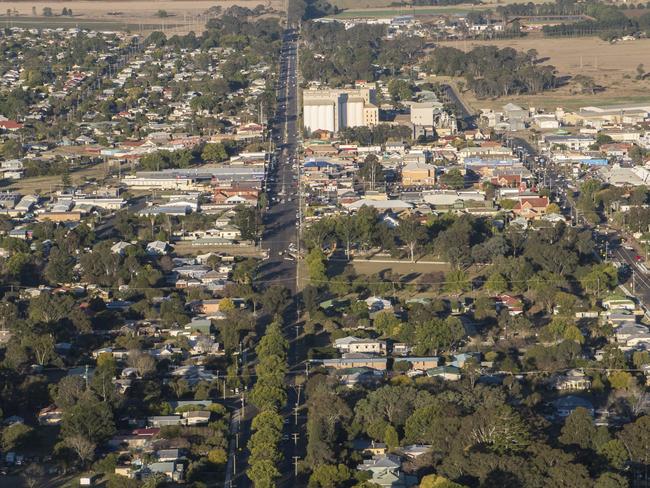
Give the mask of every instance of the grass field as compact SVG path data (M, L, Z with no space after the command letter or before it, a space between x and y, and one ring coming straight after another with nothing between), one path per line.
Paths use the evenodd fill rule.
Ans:
M366 9L353 9L345 10L334 17L341 18L372 17L372 18L391 17L402 15L411 15L420 16L461 14L465 14L473 10L478 11L485 11L488 7L481 5L471 5L430 7L416 8L409 9L405 8Z
M148 32L156 30L162 30L175 32L186 30L190 23L167 22L166 24L149 22L145 23L122 22L117 20L113 21L105 19L93 19L81 17L53 17L49 18L41 17L33 17L29 16L8 18L6 17L0 17L0 26L9 27L20 27L28 29L36 28L37 29L49 28L53 29L62 28L66 29L71 28L75 28L107 32L111 31Z
M42 195L51 193L60 189L62 182L61 176L56 175L54 176L44 176L24 178L19 180L2 180L3 186L0 186L0 191L15 191L23 194L32 194L37 192ZM89 179L101 180L106 174L106 166L102 163L98 163L70 173L73 184L82 184Z
M357 10L366 9L391 8L395 9L394 3L396 3L396 0L330 0L331 4L336 6L341 9L353 9ZM492 8L501 5L513 3L522 3L522 0L502 0L500 1L487 1L480 5L476 6L484 8L488 7ZM406 6L401 9L403 11L415 11L421 8L430 8L428 7L412 7ZM532 3L544 3L549 0L533 0ZM472 6L474 5L468 4L465 6Z
M411 276L413 280L417 281L417 277L423 274L434 272L448 272L450 268L448 265L442 264L412 263L407 261L386 263L361 260L353 260L352 265L357 273L370 275L376 273L386 270L390 270L401 275L407 276Z
M635 79L637 65L643 64L650 70L650 39L646 39L612 44L594 37L572 38L548 38L532 36L519 39L488 41L446 42L440 43L464 50L468 50L479 45L495 45L499 47L511 47L520 51L535 49L543 61L556 67L558 76L574 76L580 74L592 77L604 90L592 96L577 94L574 87L571 83L556 90L540 95L502 98L495 100L476 100L471 93L463 93L464 98L475 108L501 106L509 101L535 107L552 108L559 106L570 108L596 104L630 103L641 100L647 100L650 87L650 80L639 81Z
M283 8L284 0L157 0L148 2L143 0L128 1L124 0L111 1L103 0L93 0L17 1L2 2L0 25L5 26L36 27L68 27L93 28L99 30L124 30L139 31L164 30L170 33L180 33L202 29L207 20L206 11L211 7L220 6L224 9L236 5L253 8L261 3L279 10ZM56 16L64 7L73 10L74 17L41 17L44 7L50 7ZM168 17L161 19L156 15L159 10L167 11ZM12 11L11 16L7 16L6 11Z

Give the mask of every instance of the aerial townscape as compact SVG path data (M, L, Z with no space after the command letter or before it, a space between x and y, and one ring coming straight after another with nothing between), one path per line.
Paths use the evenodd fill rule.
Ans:
M0 488L650 488L650 70L650 4L618 0L273 0L7 1L0 32L0 361Z

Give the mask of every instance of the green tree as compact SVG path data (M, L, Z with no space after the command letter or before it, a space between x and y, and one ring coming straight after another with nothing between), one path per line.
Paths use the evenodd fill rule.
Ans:
M399 436L397 430L391 425L387 425L385 431L384 437L384 441L388 449L393 450L399 447Z
M596 428L593 423L593 420L589 412L584 408L578 407L566 418L564 426L562 427L561 434L559 438L560 442L566 445L576 445L583 449L592 449L594 446L594 438L596 434Z
M21 422L17 422L10 425L2 431L2 447L5 452L12 451L18 448L24 447L31 437L33 433L33 429Z
M288 305L291 297L290 291L286 287L279 285L272 285L265 289L260 299L262 305L268 314L275 316L282 313Z
M422 478L419 487L422 488L464 488L464 486L457 483L451 481L441 476L437 475L427 475Z
M471 282L467 274L464 270L460 269L452 269L445 277L445 283L444 287L445 291L455 294L461 294L467 291L471 290L472 286Z
M326 257L321 248L314 248L305 256L305 261L310 279L316 287L327 281L326 268Z
M529 442L529 430L520 415L511 407L504 403L499 403L493 406L480 406L468 421L467 426L470 430L470 437L475 444L483 446L499 454L510 452L518 452L524 450Z
M71 437L80 436L93 443L100 443L111 437L115 431L115 427L113 418L113 414L108 404L99 401L91 395L88 395L83 398L75 405L65 411L62 420L62 433L64 437Z
M619 439L612 439L602 445L598 449L598 453L605 458L613 469L619 470L623 469L628 458L628 454L624 445Z
M398 227L400 239L405 243L409 251L410 261L414 262L415 249L418 245L426 236L426 231L416 216L412 215L405 218L401 219Z
M308 488L336 488L342 486L351 479L353 478L352 474L345 464L333 465L324 464L324 465L315 466L309 479Z
M358 238L358 231L355 217L348 215L343 215L336 218L335 229L337 237L345 244L346 254L346 258L350 260L350 251L351 243Z
M63 251L55 247L50 253L48 261L44 271L44 276L50 283L54 284L69 283L72 279L72 268L74 265L74 259L69 255Z
M604 473L599 476L595 483L594 488L626 488L630 486L626 478L616 473Z
M508 283L504 276L499 273L493 272L485 282L484 286L487 291L491 293L502 293L508 290Z
M66 409L72 407L83 395L85 391L85 381L79 376L64 376L54 388L53 399L56 404L59 408Z
M465 335L464 327L457 317L451 316L444 320L435 318L428 321L416 324L415 333L416 342L415 349L418 354L430 354L437 355L443 350L454 349L457 344L462 340Z
M228 159L228 155L226 150L222 143L209 143L205 145L205 146L201 154L202 159L207 162L212 163L218 162L222 162Z
M275 488L275 481L280 477L280 473L277 468L275 463L270 460L263 460L250 465L246 473L249 478L253 483L256 488Z
M614 371L609 375L608 379L611 387L617 390L621 390L630 388L633 384L634 380L633 376L628 372L624 371Z
M464 188L465 184L465 180L464 176L459 169L453 168L446 171L440 178L441 184L453 189L460 189Z

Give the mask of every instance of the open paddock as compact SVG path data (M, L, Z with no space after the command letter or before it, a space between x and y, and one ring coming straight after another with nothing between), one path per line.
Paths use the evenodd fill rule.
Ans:
M501 0L497 3L496 1L488 1L478 4L473 4L469 3L456 6L436 6L430 7L426 6L420 7L413 7L408 5L401 7L394 5L398 0L330 0L330 3L340 9L345 9L354 10L358 12L365 10L391 9L402 13L396 15L404 15L411 14L419 10L435 8L441 9L457 7L468 9L482 9L484 10L488 8L495 9L497 5L502 5L514 3L521 3L521 0ZM532 3L544 3L549 0L532 0Z
M141 0L130 1L124 0L111 1L101 0L94 1L82 0L28 1L6 1L2 3L0 25L33 28L43 28L76 27L100 30L129 30L134 32L143 31L162 30L174 34L179 34L193 30L202 30L208 18L205 12L212 7L220 6L223 10L234 5L251 8L261 4L279 11L284 8L284 0L195 0L157 0L149 2ZM60 17L63 8L72 9L73 17ZM54 16L46 17L41 14L46 7L51 8ZM162 18L157 15L159 11L166 11L167 17Z
M499 98L495 100L478 100L466 91L463 96L473 108L499 107L511 101L515 103L546 108L554 108L558 106L573 108L596 103L631 103L647 97L650 86L650 80L635 80L638 64L644 64L646 70L650 70L650 39L643 39L613 43L607 42L595 37L565 38L546 38L539 35L531 35L523 38L504 40L441 42L440 45L450 46L466 51L481 45L494 45L501 48L511 47L519 51L537 50L539 59L546 63L555 66L559 77L572 77L578 75L590 76L603 89L594 95L576 93L576 87L570 82L559 89L541 94Z

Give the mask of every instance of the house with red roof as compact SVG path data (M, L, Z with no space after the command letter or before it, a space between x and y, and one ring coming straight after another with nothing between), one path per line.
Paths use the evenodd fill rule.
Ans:
M519 216L529 219L537 219L544 215L548 209L549 203L548 197L544 196L543 197L537 196L531 196L529 197L520 197L519 200L513 209L513 213Z
M0 127L4 130L11 131L15 131L20 129L23 128L23 124L18 122L14 120L0 120Z
M495 297L495 303L498 310L504 308L508 311L509 315L514 316L522 314L524 311L524 305L522 300L518 297L507 294L502 294Z

